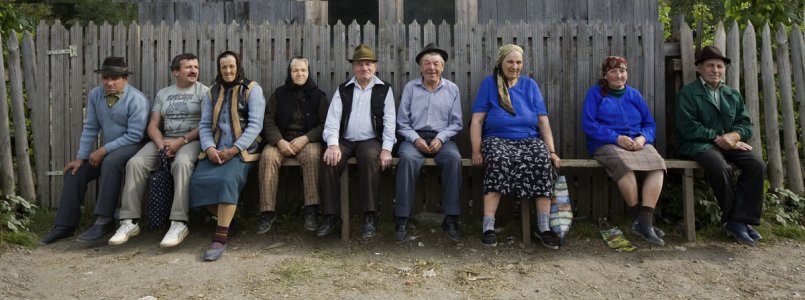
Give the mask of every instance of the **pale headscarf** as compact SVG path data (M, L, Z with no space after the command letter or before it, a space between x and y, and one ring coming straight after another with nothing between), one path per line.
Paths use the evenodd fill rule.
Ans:
M520 47L513 44L507 44L500 47L497 56L496 64L494 69L494 73L498 95L498 102L501 107L512 115L516 115L508 91L508 83L501 69L501 65L506 56L513 52L518 52L522 55L525 51Z

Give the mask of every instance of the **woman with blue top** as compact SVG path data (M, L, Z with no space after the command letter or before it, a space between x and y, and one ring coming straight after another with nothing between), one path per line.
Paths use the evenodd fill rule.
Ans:
M218 220L213 240L203 257L206 261L214 261L222 256L228 239L230 224L234 217L240 193L246 181L248 173L259 159L261 147L259 135L262 129L266 101L261 87L254 81L246 79L241 61L236 52L226 51L218 55L218 74L202 104L202 112L199 129L202 154L191 180L191 207L196 208L206 207Z
M552 181L553 167L559 167L560 159L555 150L546 107L539 88L534 80L521 75L523 64L523 48L508 43L499 49L493 75L484 79L472 108L472 119L470 127L473 166L487 165L483 182L484 200L483 233L481 243L487 246L496 246L497 242L495 231L495 216L502 194L523 199L536 198L538 226L534 233L547 248L558 249L560 239L549 229L550 200L553 186Z
M665 234L653 225L653 212L661 192L666 168L665 162L652 145L655 140L655 122L640 92L625 84L628 77L627 62L623 57L608 56L602 66L603 78L587 91L582 116L582 126L587 138L587 145L589 153L606 168L608 175L616 182L632 216L638 215L632 226L632 232L654 245L664 246L665 242L660 238ZM642 206L638 209L638 190L635 171L646 171L642 192Z

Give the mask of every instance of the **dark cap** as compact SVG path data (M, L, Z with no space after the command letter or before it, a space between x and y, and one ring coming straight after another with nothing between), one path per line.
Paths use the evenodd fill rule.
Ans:
M704 61L710 59L721 59L726 64L730 64L732 60L722 55L721 51L717 47L713 46L705 46L700 52L696 60L695 61L695 65L698 65Z
M416 60L417 64L420 64L420 60L423 55L430 53L435 52L439 54L445 62L448 60L448 55L446 51L440 48L433 43L429 43L427 46L416 55Z
M96 73L107 75L121 75L134 74L128 70L128 65L123 57L115 57L111 56L104 59L101 68L94 71Z

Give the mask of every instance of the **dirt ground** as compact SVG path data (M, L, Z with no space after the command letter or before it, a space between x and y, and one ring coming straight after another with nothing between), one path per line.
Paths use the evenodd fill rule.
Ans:
M511 236L501 235L498 247L488 248L481 245L476 234L464 229L464 240L459 243L449 242L440 230L423 228L416 231L416 239L402 243L394 243L387 228L369 241L355 237L348 243L341 242L336 234L321 239L299 231L276 229L265 236L242 231L232 239L223 258L216 262L205 262L199 257L208 244L212 228L194 229L182 245L168 250L158 248L163 232L144 232L124 245L113 247L106 245L105 240L95 243L79 243L73 238L36 249L12 248L0 254L0 299L266 299L270 298L309 299L362 299L443 298L447 299L624 298L801 298L805 293L805 242L768 241L753 249L727 241L685 242L679 237L671 237L667 247L653 247L635 240L638 250L630 253L611 250L592 237L570 237L568 245L556 252L535 244L525 247Z

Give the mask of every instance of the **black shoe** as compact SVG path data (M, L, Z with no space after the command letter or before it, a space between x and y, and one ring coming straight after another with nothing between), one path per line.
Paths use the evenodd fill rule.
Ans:
M66 238L70 236L74 233L75 228L71 227L63 226L54 226L50 232L43 238L39 242L40 245L48 245L60 240Z
M534 236L541 241L541 244L547 248L555 250L559 249L560 241L558 237L551 231L547 231L539 232L538 228L534 230Z
M665 246L665 241L658 236L653 226L648 226L641 223L636 219L631 228L632 233L641 237L646 241L653 245L660 246Z
M331 234L341 223L341 219L335 215L325 215L323 222L318 228L316 232L316 236L325 236Z
M395 241L400 242L405 241L409 238L408 237L406 230L406 225L404 224L399 224L395 226L395 232L393 237Z
M497 243L496 235L494 230L488 230L483 233L481 240L481 243L485 246L492 247L496 247Z
M750 246L755 246L757 242L750 237L747 231L747 227L745 224L737 222L730 221L725 224L724 227L727 235L736 239L739 243L744 244Z
M376 234L376 228L374 214L372 213L366 213L365 215L363 224L362 229L362 234L364 238L370 238L375 236Z
M441 225L442 229L446 232L447 236L452 240L457 242L461 240L460 234L458 230L457 224L454 222L449 222L445 221L443 221Z
M747 225L747 233L751 239L755 241L756 242L762 240L763 238L760 234L760 233L755 230L749 225Z
M77 240L83 242L89 242L97 240L101 238L105 235L116 231L116 222L110 221L104 224L95 224L87 230L78 236Z
M256 233L259 234L264 234L268 232L271 228L273 223L276 219L276 215L274 212L260 214L259 222ZM232 227L231 224L230 227Z
M304 215L304 229L307 231L316 231L318 227L317 223L317 219L316 212L314 211L312 212L306 212Z

